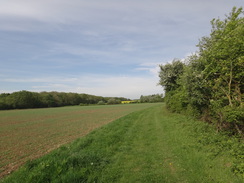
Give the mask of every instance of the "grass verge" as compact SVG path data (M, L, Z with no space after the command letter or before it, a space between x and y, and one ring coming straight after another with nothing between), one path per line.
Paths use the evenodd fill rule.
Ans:
M141 111L135 112L119 119L94 131L85 137L77 140L71 144L63 146L40 158L29 162L24 166L2 181L5 183L11 182L22 183L34 182L38 183L45 182L107 182L170 182L174 183L195 182L201 183L218 182L243 182L243 177L234 174L233 169L235 158L230 152L233 146L241 145L241 143L232 139L228 143L229 148L220 148L220 141L212 140L224 137L224 135L217 134L211 128L200 122L192 120L182 115L168 113L162 105L158 105Z

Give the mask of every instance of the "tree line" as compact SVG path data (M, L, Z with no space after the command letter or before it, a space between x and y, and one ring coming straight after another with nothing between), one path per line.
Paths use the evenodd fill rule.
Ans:
M152 94L154 95L149 95L145 96L141 95L140 100L139 99L140 103L150 103L163 102L164 101L163 94Z
M165 93L165 101L167 106L171 111L178 112L184 112L199 118L207 122L215 124L218 130L228 129L232 132L238 133L243 135L244 129L244 110L243 106L244 90L244 84L243 80L244 76L244 25L243 8L238 8L234 7L229 15L226 15L225 20L215 19L211 21L212 28L210 36L201 38L198 45L199 51L182 61L178 59L174 59L172 62L165 65L160 65L160 70L159 75L160 79L159 84L164 87Z
M85 105L103 103L114 104L119 103L124 100L129 100L129 99L122 97L105 97L86 94L70 93L52 91L54 92L33 92L22 90L24 91L20 91L11 93L6 93L0 94L0 110L13 109L39 108L52 107L70 106L73 105Z

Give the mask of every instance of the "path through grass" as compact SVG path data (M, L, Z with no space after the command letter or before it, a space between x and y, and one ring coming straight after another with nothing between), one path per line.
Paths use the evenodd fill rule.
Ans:
M91 133L85 137L77 140L72 144L64 146L37 160L30 162L12 175L2 182L19 182L74 182L102 182L106 183L115 182L138 182L181 183L216 183L221 182L225 183L232 182L242 182L241 177L236 177L231 171L232 157L228 153L222 152L218 156L214 156L206 151L209 147L200 145L193 131L195 128L204 128L204 125L201 127L201 123L191 120L181 115L173 114L168 113L161 104L142 111L136 112L121 118ZM215 134L208 134L210 136Z

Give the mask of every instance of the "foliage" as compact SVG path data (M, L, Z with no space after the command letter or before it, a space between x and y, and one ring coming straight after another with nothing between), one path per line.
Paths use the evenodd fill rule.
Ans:
M243 139L241 139L237 136L234 136L230 137L228 133L224 132L216 133L214 130L213 126L211 126L207 124L199 124L195 123L194 125L190 126L190 131L192 132L192 136L198 141L197 149L206 151L207 152L207 156L211 159L215 159L216 157L220 156L225 153L231 155L233 160L224 165L230 167L231 167L232 172L244 178L244 160L243 162L244 154L244 146Z
M39 92L41 93L26 91L20 91L9 94L11 93L6 93L0 94L0 110L11 109L20 109L33 108L54 107L66 106L77 105L81 105L96 104L100 101L104 101L104 103L108 102L110 99L110 103L111 103L115 100L116 100L115 104L120 103L121 100L128 100L128 99L121 97L105 97L97 96L86 94L71 93L59 92Z
M89 104L80 103L79 106L88 106Z
M198 44L199 52L187 58L184 63L174 60L171 64L161 65L159 75L160 79L159 84L164 87L166 95L166 102L169 109L176 112L186 112L197 117L200 117L206 121L215 123L218 129L228 129L239 134L243 134L244 130L244 112L243 114L244 82L244 24L243 9L234 7L231 12L224 20L214 19L211 22L212 26L212 30L209 37L203 37Z
M114 98L110 98L107 102L107 104L111 105L114 104L120 104L121 102L121 100Z
M163 99L163 94L153 94L155 95L151 95L145 96L141 95L140 100L141 103L150 103L163 102L164 98Z
M204 77L206 80L206 85L211 88L212 93L216 93L210 97L214 100L222 100L223 98L227 99L226 104L232 106L240 106L242 103L243 94L244 90L243 84L244 70L244 29L244 17L239 17L242 12L242 8L237 9L233 7L233 9L229 16L223 21L216 19L212 19L212 33L208 39L204 39L199 43L200 53L201 58L204 62L205 68L203 72Z
M188 104L187 97L185 92L181 87L179 88L175 91L168 92L165 97L165 101L167 105L167 106L171 111L176 112L180 112L186 108Z
M178 82L177 82L180 76L183 72L183 69L184 65L180 60L174 59L176 60L173 60L172 64L160 65L160 71L159 75L160 79L159 84L163 86L165 91L168 92L172 91L178 88L179 86Z
M209 96L211 95L208 88L206 87L205 86L205 81L203 77L203 71L205 67L200 58L196 54L191 56L190 56L185 60L187 64L185 65L183 74L179 80L179 82L181 86L183 91L184 91L188 101L188 108L195 109L193 114L197 111L199 112L197 113L202 113L207 105L209 104Z
M101 105L105 105L106 103L105 102L101 100L102 101L100 101L96 104Z
M34 92L22 91L18 92L15 92L10 95L11 94L2 94L0 99L4 105L3 108L5 105L5 108L16 108L20 109L25 108L30 108L37 107L35 108L41 107L41 99L39 94Z

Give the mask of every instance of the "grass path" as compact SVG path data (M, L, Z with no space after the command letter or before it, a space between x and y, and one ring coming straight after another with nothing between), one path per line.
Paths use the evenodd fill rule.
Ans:
M159 106L158 107L149 109L137 115L132 125L126 133L123 145L120 146L126 149L116 153L114 157L114 161L107 169L106 175L114 171L113 175L109 182L130 182L181 182L179 183L188 182L215 182L241 182L241 180L235 179L227 165L230 160L226 157L222 156L212 160L207 153L199 151L196 145L195 138L191 136L188 126L189 122L187 118L176 114L170 114ZM107 181L107 175L105 180Z
M84 138L80 139L69 145L64 146L37 160L30 162L12 175L7 178L3 182L64 182L102 182L107 183L122 182L129 183L136 182L181 183L214 183L243 182L243 179L236 177L231 171L230 165L232 161L231 157L226 153L222 153L217 156L213 156L206 151L205 147L200 146L193 134L194 125L200 124L181 115L173 114L168 113L161 104L142 111L136 112L121 118L91 133Z

